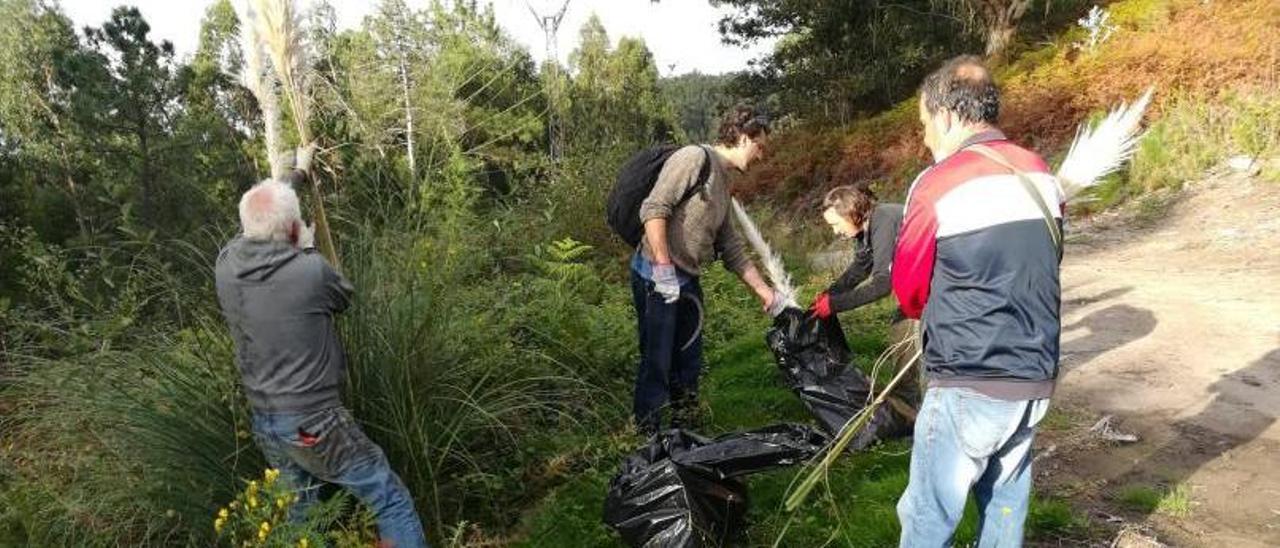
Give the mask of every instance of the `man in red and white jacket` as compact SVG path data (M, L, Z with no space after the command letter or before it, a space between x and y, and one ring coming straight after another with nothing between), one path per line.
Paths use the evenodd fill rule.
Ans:
M925 80L921 90L920 112L925 143L937 161L912 183L892 267L892 286L905 316L922 319L922 362L929 385L916 422L909 486L898 504L903 546L948 546L970 490L976 495L981 519L979 546L1020 546L1031 486L1031 447L1037 424L1046 411L1058 374L1060 319L1059 249L1052 227L1061 233L1063 193L1041 157L1009 141L994 125L999 112L999 90L978 57L966 56L951 60Z

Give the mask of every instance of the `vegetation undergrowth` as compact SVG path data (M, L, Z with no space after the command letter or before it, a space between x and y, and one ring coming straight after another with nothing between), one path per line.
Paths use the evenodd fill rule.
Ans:
M750 477L748 527L740 541L743 546L809 546L836 545L872 548L897 544L899 529L895 507L908 479L910 441L891 440L840 460L810 503L791 515L781 507L800 469L787 468ZM708 292L708 303L722 314L741 315L736 335L709 345L703 387L705 420L701 432L712 435L747 430L784 422L812 423L809 414L782 381L762 337L768 322L757 317L754 303L734 298L734 292ZM619 546L616 536L599 520L610 478L616 471L618 459L589 471L556 489L525 516L517 545L535 547L567 546L606 547ZM1027 525L1030 539L1048 541L1088 538L1089 521L1064 500L1035 496ZM866 370L886 345L886 329L892 310L885 305L851 314L846 330L857 357L856 364ZM977 512L971 501L956 537L957 546L976 541Z
M1132 100L1150 85L1157 91L1150 118L1155 136L1134 163L1132 180L1118 180L1103 190L1103 203L1175 181L1196 177L1206 162L1221 161L1224 156L1276 149L1275 90L1280 80L1275 68L1280 39L1272 30L1280 23L1280 13L1266 0L1206 3L1193 0L1121 0L1107 5L1116 32L1092 51L1081 46L1085 29L1073 28L1045 44L1027 46L1023 53L995 71L1002 86L1001 126L1012 139L1029 145L1051 159L1063 154L1079 123L1123 101ZM920 141L916 99L911 96L886 112L842 126L825 126L820 119L797 124L777 137L773 157L743 180L739 194L802 210L813 210L826 189L840 184L869 183L885 197L900 198L928 156ZM1204 125L1215 138L1168 136L1191 122ZM1174 159L1169 163L1159 163L1160 157Z

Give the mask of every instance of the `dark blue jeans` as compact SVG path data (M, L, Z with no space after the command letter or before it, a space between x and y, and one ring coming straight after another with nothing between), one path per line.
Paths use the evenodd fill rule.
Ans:
M632 288L634 304L637 316L640 357L634 396L634 413L637 427L644 431L653 432L661 427L662 409L669 403L685 407L696 406L698 382L702 364L702 340L699 328L702 292L696 277L682 285L680 301L669 304L665 302L663 296L655 292L653 283L632 270Z
M317 499L320 481L338 485L350 491L374 512L380 539L396 548L422 548L427 546L422 526L407 488L391 468L381 449L365 436L348 411L343 406L323 410L301 413L253 413L253 428L256 441L264 453L270 466L277 469L298 491L299 501L292 511L291 519L299 520Z

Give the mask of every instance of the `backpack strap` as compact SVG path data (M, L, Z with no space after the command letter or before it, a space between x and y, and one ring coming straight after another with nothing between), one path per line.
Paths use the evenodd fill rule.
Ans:
M1050 234L1059 259L1063 257L1063 247L1061 229L1052 215L1051 211L1033 182L1025 172L1017 168L996 151L982 144L976 144L967 148L981 155L1014 173L1027 193L1040 209Z
M712 159L709 152L705 147L699 146L704 151L704 161L700 169L697 181L684 194L676 205L677 208L682 205L703 189L709 180Z

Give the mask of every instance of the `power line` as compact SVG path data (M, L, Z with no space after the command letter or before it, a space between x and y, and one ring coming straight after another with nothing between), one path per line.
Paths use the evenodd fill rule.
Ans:
M557 159L561 156L562 140L562 128L557 109L559 104L557 94L557 86L559 82L558 71L559 62L557 50L558 38L558 32L568 8L570 0L564 0L559 10L553 13L540 14L530 1L526 0L526 5L540 27L544 31L545 51L544 67L550 72L544 76L547 96L551 106L548 110L547 128L550 155L553 159Z

